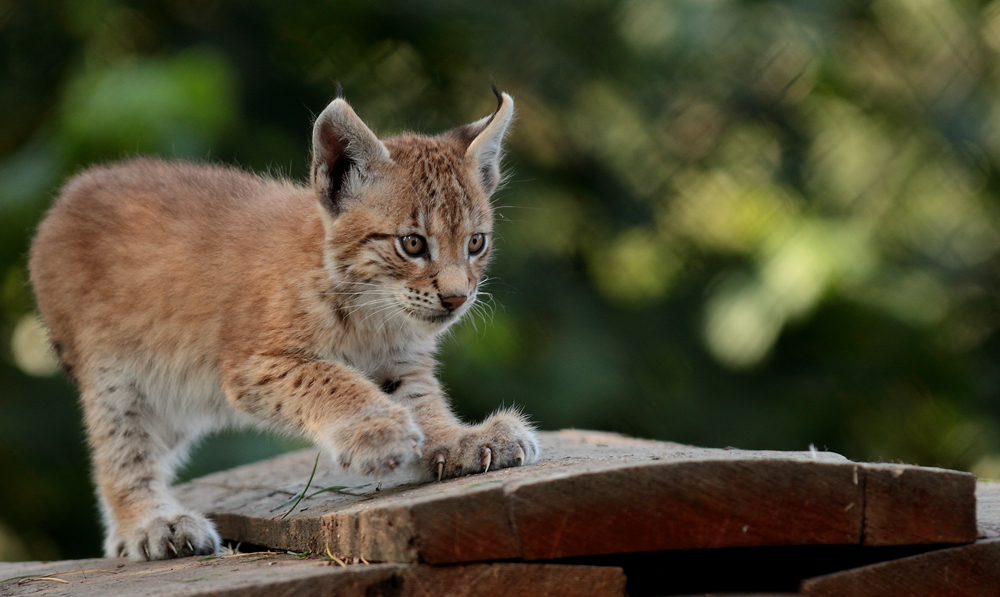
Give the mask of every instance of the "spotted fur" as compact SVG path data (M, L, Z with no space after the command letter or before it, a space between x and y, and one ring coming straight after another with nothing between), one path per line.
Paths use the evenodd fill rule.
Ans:
M531 425L517 411L500 411L476 426L457 420L434 374L437 337L471 308L491 253L493 216L489 197L499 181L500 147L514 110L510 96L498 93L499 106L493 115L439 137L405 136L380 141L342 98L335 99L314 123L312 181L309 188L224 167L144 159L88 170L70 180L40 226L30 253L31 278L39 307L64 364L79 386L106 532L105 555L144 560L215 552L219 537L207 518L181 506L169 490L174 473L198 437L225 426L253 426L309 436L338 463L355 472L378 475L409 467L427 480L534 462L539 450ZM410 256L403 244L418 247L423 240L426 253Z

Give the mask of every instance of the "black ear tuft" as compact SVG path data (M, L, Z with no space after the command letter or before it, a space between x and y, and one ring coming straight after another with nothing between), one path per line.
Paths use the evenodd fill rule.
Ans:
M501 180L499 167L502 151L502 142L513 116L513 99L508 95L500 92L491 78L491 87L498 99L498 105L493 114L456 130L453 134L466 144L466 156L471 160L474 171L487 195L491 194L497 187Z
M490 77L490 82L491 88L496 97L498 102L496 110L494 111L494 115L499 111L503 103L503 99L502 94L497 87L494 80L492 74Z
M343 89L340 82L336 80L335 85L336 83L336 90L335 99L343 99Z
M498 104L493 114L477 121L451 130L446 135L459 140L467 149L472 143L492 122L496 115L500 110L503 104L503 98L502 94L497 88L492 76L490 78L491 88L498 100Z

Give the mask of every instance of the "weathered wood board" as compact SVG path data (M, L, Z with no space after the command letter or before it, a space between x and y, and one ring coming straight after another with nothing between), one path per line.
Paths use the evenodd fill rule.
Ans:
M976 511L980 540L974 544L936 550L921 554L843 571L807 580L802 583L801 589L804 594L819 597L857 596L902 597L994 596L1000 594L1000 483L978 483L976 490ZM933 506L926 510L925 515L931 517L937 514Z
M541 560L573 556L659 550L776 545L967 543L975 541L975 478L970 474L911 466L857 464L828 452L760 452L698 448L670 443L632 439L613 434L570 430L540 434L544 453L538 464L423 485L408 485L402 480L384 480L377 492L371 479L346 475L321 460L312 489L334 486L353 487L304 499L295 511L282 520L282 503L303 489L313 464L315 451L305 451L203 477L177 488L183 503L213 516L224 538L279 549L322 551L328 547L340 557L363 557L370 561L448 563L511 559Z
M562 597L624 597L626 580L620 568L510 563L434 567L425 565L383 564L341 566L316 558L300 560L289 554L248 554L211 559L191 558L157 562L135 563L120 559L98 559L41 563L0 564L0 595L13 597L21 595L91 597L122 595L141 597L168 595L181 597L271 597L275 595L359 597L382 596L403 597L450 596L519 597L530 595L548 595Z
M981 482L977 484L976 495L977 524L980 538L991 539L1000 537L1000 482Z
M849 570L807 580L802 583L801 592L811 597L994 597L1000 593L1000 539L981 540L974 544L932 551L922 554Z
M864 468L866 501L864 521L864 545L876 546L951 543L966 543L974 540L973 531L976 527L975 477L970 474L942 474L942 469L882 464L866 464ZM956 529L964 529L967 534L959 538L955 534Z

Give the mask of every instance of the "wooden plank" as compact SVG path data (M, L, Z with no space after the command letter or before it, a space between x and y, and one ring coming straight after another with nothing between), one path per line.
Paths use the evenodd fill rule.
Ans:
M1000 586L1000 502L1000 483L978 483L975 488L976 516L979 536L987 539L974 544L955 548L937 549L921 554L863 566L803 581L801 589L804 594L828 597L844 595L878 596L996 595ZM887 465L866 465L867 493L883 500L881 507L887 508L894 503L902 515L918 517L926 522L893 532L896 526L889 512L865 516L866 545L869 533L884 533L883 537L898 543L900 536L909 538L913 544L931 543L936 536L934 519L944 519L967 516L967 478L945 471L943 477L934 469L917 469ZM953 513L943 509L938 500L942 495L954 495L960 498Z
M915 498L909 509L901 508L896 494L913 484L923 488L921 507L927 512L948 512L951 507L971 509L971 490L964 481L953 482L952 472L906 466L906 473L875 484L878 491L865 494L867 467L828 452L758 452L699 448L582 430L541 433L542 457L536 465L414 486L399 478L383 480L378 490L370 479L345 475L322 461L312 487L346 486L355 488L304 499L297 510L283 519L279 505L304 487L316 453L305 451L197 479L177 489L183 503L212 515L225 539L282 549L322 551L328 546L340 557L362 556L370 561L448 563L520 558L535 559L629 551L774 545L861 544L866 512L882 516L882 541L891 541L892 532L908 537L966 537L971 518L966 512L942 517L943 523L930 525L916 517ZM938 491L927 489L937 477L946 480Z
M890 464L864 464L865 486L864 545L879 546L926 544L964 544L976 541L976 480L973 475L942 469Z
M111 595L151 596L168 594L183 597L218 597L292 595L297 597L390 595L394 597L447 596L521 597L527 595L624 597L626 580L620 568L608 567L510 563L434 567L425 565L383 564L341 566L319 559L300 560L287 554L251 554L213 559L186 558L168 561L135 563L124 560L84 560L42 563L0 564L0 579L28 576L0 582L0 595L12 597L22 595L72 595L76 597L104 597Z
M984 540L974 544L937 550L926 553L836 573L807 580L802 583L801 592L812 597L904 597L996 596L1000 590L1000 540Z
M977 525L980 537L989 539L1000 538L1000 482L978 482L976 490Z
M671 466L642 465L607 471L511 483L508 490L513 500L513 519L522 543L523 557L530 560L560 558L582 555L682 549L750 546L840 544L860 542L860 517L863 501L863 488L853 483L853 466L846 464L768 460L678 462Z

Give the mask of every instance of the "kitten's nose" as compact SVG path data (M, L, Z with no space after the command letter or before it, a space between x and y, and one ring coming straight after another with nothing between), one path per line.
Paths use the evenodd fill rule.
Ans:
M467 301L467 296L463 295L458 295L454 296L450 296L448 297L440 296L440 299L444 307L451 311L456 309L462 305Z

